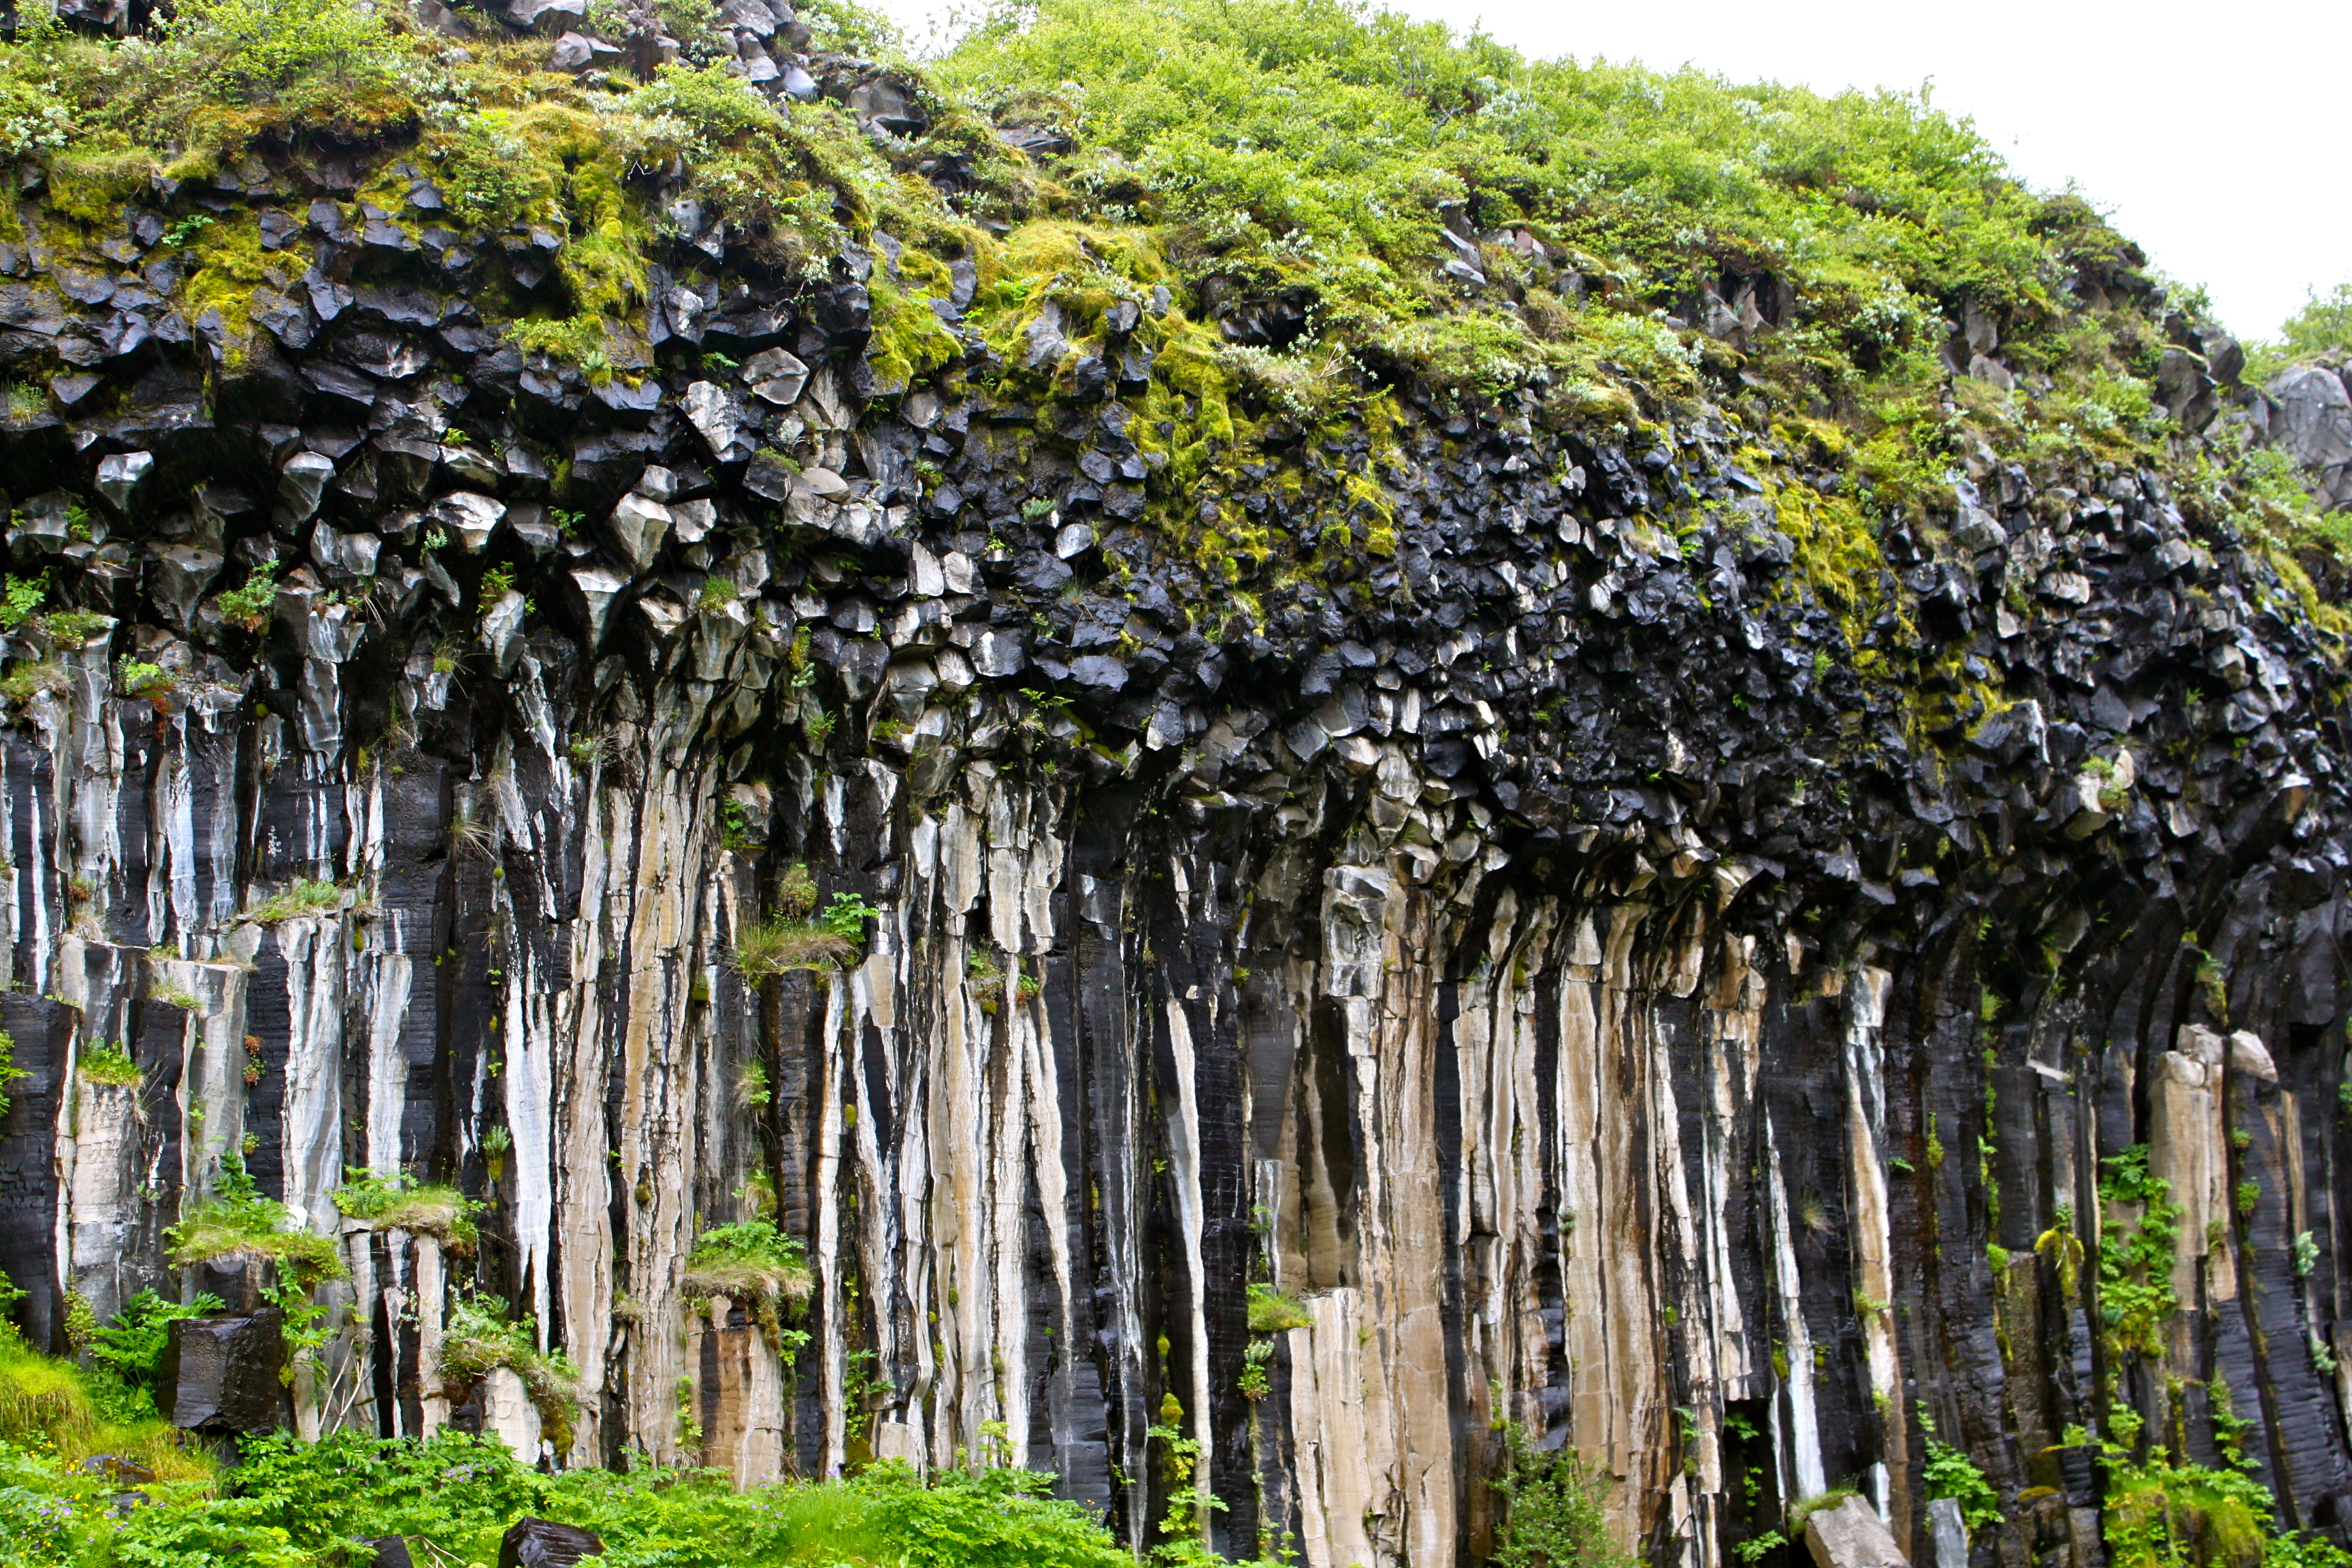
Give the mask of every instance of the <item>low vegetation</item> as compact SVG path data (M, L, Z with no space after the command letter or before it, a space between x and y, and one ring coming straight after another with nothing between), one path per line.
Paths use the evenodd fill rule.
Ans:
M0 1537L17 1568L199 1568L232 1563L257 1568L305 1568L373 1561L374 1540L398 1534L419 1563L495 1563L503 1532L520 1517L546 1518L594 1530L612 1568L1131 1568L1133 1558L1078 1506L1045 1496L1045 1478L1016 1470L949 1471L923 1481L901 1466L879 1466L850 1479L772 1484L736 1493L720 1472L641 1467L625 1475L593 1469L547 1476L520 1461L495 1439L446 1431L423 1442L338 1433L314 1444L279 1436L243 1444L237 1467L215 1480L208 1462L170 1446L168 1427L135 1458L163 1479L138 1484L149 1501L118 1516L119 1481L76 1468L85 1444L57 1441L41 1426L0 1439ZM74 1388L79 1380L69 1363L40 1361L41 1375ZM125 1429L98 1428L123 1453ZM12 1376L13 1364L0 1358L0 1380Z
M345 891L331 881L301 879L247 911L247 918L260 925L275 925L293 918L331 913L341 908Z
M211 1197L194 1201L165 1233L173 1263L178 1266L239 1264L260 1272L259 1294L282 1314L282 1333L290 1361L313 1352L325 1342L324 1310L312 1299L319 1285L348 1273L333 1239L299 1226L283 1203L262 1196L239 1157L233 1153L223 1166L219 1188Z
M1309 1326L1311 1321L1300 1304L1266 1285L1254 1282L1248 1286L1248 1325L1253 1333L1272 1333Z

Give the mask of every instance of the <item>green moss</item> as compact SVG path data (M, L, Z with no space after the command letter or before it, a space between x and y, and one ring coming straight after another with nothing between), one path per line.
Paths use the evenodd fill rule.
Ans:
M535 1319L509 1317L504 1299L484 1295L460 1300L452 1307L444 1332L443 1366L447 1376L461 1383L474 1383L496 1368L510 1369L520 1377L541 1416L544 1435L560 1454L568 1450L580 1397L581 1372L562 1352L539 1349Z
M927 303L929 298L945 296L946 289L910 294L893 284L877 269L870 284L872 336L866 357L875 395L887 397L905 392L916 380L959 360L964 351L961 340L947 327Z

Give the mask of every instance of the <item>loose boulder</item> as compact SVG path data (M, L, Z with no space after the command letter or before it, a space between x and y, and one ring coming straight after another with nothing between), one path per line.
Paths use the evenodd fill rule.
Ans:
M534 1518L524 1518L510 1528L502 1539L498 1568L569 1568L583 1559L602 1554L604 1547L600 1538L589 1530Z
M1860 1496L1850 1496L1834 1507L1817 1510L1807 1519L1804 1541L1818 1568L1909 1568L1907 1557L1896 1544L1878 1512Z

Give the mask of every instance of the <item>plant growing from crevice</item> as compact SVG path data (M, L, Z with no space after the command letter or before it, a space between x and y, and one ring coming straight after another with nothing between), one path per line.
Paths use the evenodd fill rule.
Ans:
M772 919L750 924L739 933L733 954L735 969L748 980L758 981L797 970L825 973L841 968L856 955L855 943L821 926L802 921Z
M1275 1290L1270 1285L1254 1281L1247 1286L1247 1307L1248 1325L1251 1332L1271 1334L1310 1326L1311 1319L1297 1301Z
M810 1336L786 1321L807 1303L814 1279L800 1244L763 1217L708 1228L698 1236L687 1258L680 1287L691 1310L703 1310L712 1298L722 1298L750 1312L787 1369Z
M143 1076L127 1048L103 1040L92 1041L80 1052L77 1063L78 1072L85 1080L102 1085L121 1087L138 1087Z
M201 1291L187 1304L165 1300L150 1288L131 1296L110 1323L96 1329L89 1337L89 1360L111 1371L127 1388L150 1400L169 1341L169 1324L175 1320L198 1318L225 1311L226 1304L218 1296Z
M1508 1433L1506 1468L1490 1483L1503 1500L1503 1520L1491 1562L1498 1568L1633 1568L1633 1558L1619 1550L1611 1540L1604 1512L1606 1479L1571 1449L1538 1453L1515 1427Z
M214 602L224 622L251 634L260 631L273 612L278 590L276 576L278 567L274 562L257 565L238 587L220 593Z
M331 881L299 879L286 889L247 911L246 918L257 924L270 927L291 919L325 914L341 909L345 890Z

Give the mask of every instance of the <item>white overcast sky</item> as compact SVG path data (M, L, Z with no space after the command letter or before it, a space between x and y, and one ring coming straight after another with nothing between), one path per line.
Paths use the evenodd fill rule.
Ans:
M2240 336L2267 337L2307 296L2352 278L2352 0L2094 3L2090 0L1392 0L1390 7L1465 29L1476 25L1528 56L1635 60L1662 68L1688 64L1734 80L1780 79L1827 89L1931 84L1937 106L1971 120L2031 185L2052 191L2074 184L2171 278L2207 286L2221 320ZM911 33L919 33L940 0L881 0Z

